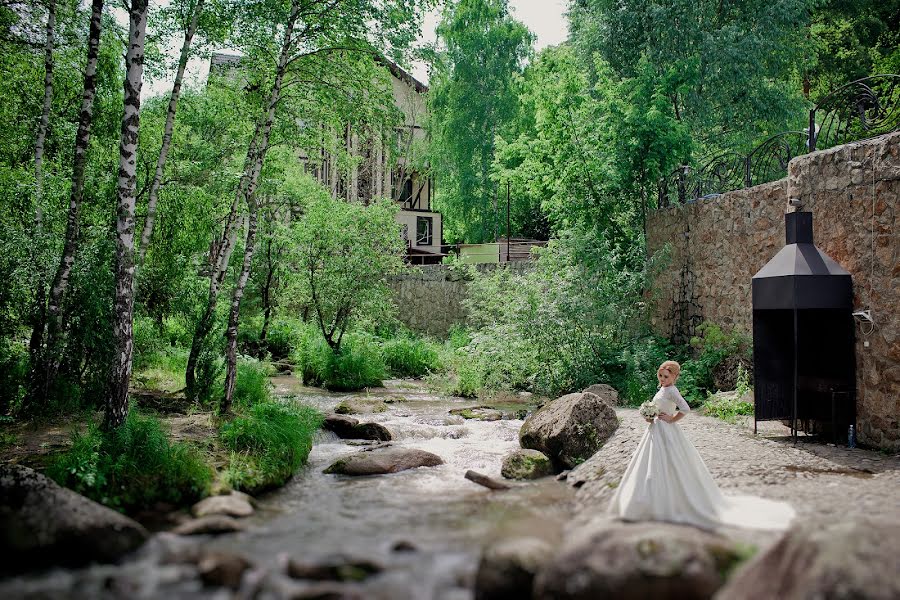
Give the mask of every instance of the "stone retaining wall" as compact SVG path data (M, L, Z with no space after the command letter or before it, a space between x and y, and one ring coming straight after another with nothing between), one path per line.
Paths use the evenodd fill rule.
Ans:
M784 213L792 209L788 199L797 198L814 216L814 240L817 246L847 269L853 276L855 308L871 309L875 328L862 324L856 328L858 438L864 443L891 450L900 450L900 271L900 236L897 213L900 194L900 132L795 158L789 165L789 176L782 180L659 211L648 218L648 243L651 253L669 245L672 265L658 280L652 325L658 332L677 338L689 337L702 320L750 332L752 327L751 277L784 245Z
M394 293L394 301L398 308L398 318L406 325L416 331L440 337L446 336L453 324L465 324L466 315L463 303L468 294L468 281L467 268L475 268L479 271L486 272L498 268L509 268L520 272L530 267L529 262L512 262L510 263L485 264L457 269L444 265L428 265L417 267L410 267L408 271L390 279L389 284Z

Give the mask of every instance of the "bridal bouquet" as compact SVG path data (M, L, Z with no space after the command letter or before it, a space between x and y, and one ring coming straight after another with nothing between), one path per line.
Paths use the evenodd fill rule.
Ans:
M646 419L651 419L656 417L660 414L658 408L653 400L651 400L643 403L639 408L639 412L642 417Z

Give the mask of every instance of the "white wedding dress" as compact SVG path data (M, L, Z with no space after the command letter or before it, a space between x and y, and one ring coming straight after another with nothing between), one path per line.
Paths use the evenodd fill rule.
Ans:
M716 529L722 526L778 530L787 528L795 513L791 506L785 503L752 496L724 496L718 488L698 452L677 424L655 419L648 427L633 455L608 509L611 515L629 521L657 520L694 525L706 529ZM690 408L675 386L661 387L653 399L660 413L675 415L676 409L688 414Z

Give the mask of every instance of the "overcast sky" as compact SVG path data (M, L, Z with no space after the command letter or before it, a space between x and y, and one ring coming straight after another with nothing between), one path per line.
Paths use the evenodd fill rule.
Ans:
M525 24L536 36L535 49L539 50L549 45L555 45L564 41L568 35L568 23L565 15L567 0L509 0L511 11L514 17ZM208 60L192 60L189 64L186 79L194 84L205 81L209 65ZM435 41L435 29L439 20L440 11L436 10L426 15L422 28L422 41L430 43ZM171 88L171 80L160 80L146 83L143 87L143 97L167 93ZM413 65L413 75L422 82L428 83L428 76L426 66L418 63ZM180 47L180 40L170 51L176 57ZM167 4L167 0L157 0L153 5ZM121 18L127 28L127 17L123 11Z

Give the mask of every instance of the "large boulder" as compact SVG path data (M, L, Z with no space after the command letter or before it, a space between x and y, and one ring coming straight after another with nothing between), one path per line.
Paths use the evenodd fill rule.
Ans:
M523 598L531 598L533 582L537 572L552 560L554 553L553 546L545 540L534 537L515 537L500 540L487 546L483 551L476 575L475 586L475 600L501 600Z
M781 540L738 570L715 598L723 600L739 600L763 598L777 598L786 600L821 599L887 600L900 598L900 520L884 518L857 518L849 520L828 520L805 523L790 530Z
M501 475L508 479L526 480L535 479L553 474L553 466L549 458L545 455L537 450L525 449L519 449L512 452L504 458L501 470Z
M555 558L535 577L533 596L534 600L591 600L597 598L615 598L619 600L642 600L650 597L656 600L697 600L710 598L724 582L723 574L740 560L740 555L726 538L694 528L657 522L630 524L607 520L598 520L583 527L565 541ZM760 598L774 598L780 596L756 596Z
M594 393L572 393L547 403L527 419L520 430L521 447L541 451L552 460L557 470L570 469L591 457L615 431L618 426L618 420L614 409Z
M323 428L333 432L339 437L343 439L357 439L383 441L392 441L392 436L389 430L381 424L375 423L359 423L358 419L339 414L333 414L326 416L323 424Z
M591 393L599 397L603 401L610 406L613 407L617 406L619 398L618 393L612 386L605 384L594 384L582 391L585 393Z
M149 534L141 525L119 513L58 485L48 478L26 467L18 465L1 465L0 470L0 551L6 558L0 562L0 571L12 571L61 565L75 566L96 562L115 562L142 544Z
M390 446L378 448L370 451L364 451L341 458L324 470L325 474L338 474L358 476L394 473L405 470L425 466L436 466L444 463L442 459L436 455L422 450L402 448Z
M388 410L387 404L380 398L354 397L349 397L344 399L335 407L334 412L341 415L354 414L363 414L384 412Z

